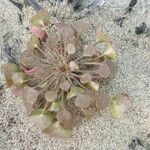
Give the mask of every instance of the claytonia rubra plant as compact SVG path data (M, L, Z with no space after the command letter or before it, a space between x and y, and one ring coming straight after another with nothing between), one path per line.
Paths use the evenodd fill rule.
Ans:
M129 102L128 96L123 94L110 99L108 95L99 91L99 84L101 81L111 79L114 74L114 66L112 62L116 57L116 53L113 48L112 44L108 37L98 29L81 21L74 22L69 24L63 23L50 23L49 18L49 13L44 9L37 12L37 13L31 20L32 27L30 28L31 38L27 45L27 49L21 55L17 63L15 64L9 62L3 65L2 69L5 76L6 86L8 87L13 86L13 91L17 96L21 96L30 119L33 122L45 133L56 136L65 137L70 137L71 135L72 128L79 124L83 118L89 119L97 112L104 110L108 105L110 111L114 117L119 116L124 110ZM87 41L84 34L91 31L95 34L96 40L94 41ZM102 52L99 47L102 43L106 46Z

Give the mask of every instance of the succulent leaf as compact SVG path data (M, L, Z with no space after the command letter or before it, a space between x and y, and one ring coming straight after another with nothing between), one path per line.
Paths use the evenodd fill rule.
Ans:
M76 100L75 101L75 105L80 108L85 109L83 108L88 108L91 104L92 99L87 95L85 94L78 94Z
M41 44L39 38L34 35L32 35L32 36L27 44L28 48L32 50L34 50L36 48L40 48L41 46Z
M88 26L90 25L82 21L77 21L73 23L72 26L79 35L83 32L88 30L90 26Z
M2 71L4 75L5 79L5 83L7 87L9 87L13 85L12 78L12 77L15 73L19 71L19 66L15 64L11 63L5 63L2 67Z
M97 52L98 54L97 48L93 45L95 44L89 43L91 44L88 44L84 46L84 50L83 55L86 56L92 56L96 54Z
M92 76L88 73L86 73L80 76L80 82L83 83L83 84L88 83L92 80Z
M31 20L31 24L35 26L40 27L47 26L49 23L49 12L47 10L43 9L38 11L37 11L36 15L33 16Z
M51 102L55 101L57 98L57 91L55 90L49 90L51 91L47 91L45 94L46 101Z
M91 81L87 84L95 91L99 91L99 83L92 81Z
M62 123L65 128L70 129L74 127L80 123L81 121L81 117L77 115L70 112L64 108L62 108L58 113L57 111L57 116L56 117L59 122Z
M37 37L42 41L45 37L46 35L45 31L41 28L39 27L33 26L30 30L31 33Z
M50 126L51 125L52 125L53 120L53 116L50 112L43 110L35 110L37 111L33 111L30 115L29 118L31 122L35 123L39 129L43 130Z
M102 32L101 31L97 31L96 36L96 42L99 43L103 43L104 42L109 45L111 44L111 42L107 36Z
M63 37L64 39L65 40L66 40L70 37L74 36L74 31L72 27L70 27L72 26L64 23L56 23L55 26L56 28L60 34L60 38Z
M85 90L80 87L76 86L72 86L74 87L71 87L69 93L67 95L67 99L69 99L73 97L79 95L77 94L81 94L85 92Z
M26 79L26 75L22 72L19 72L15 73L12 77L12 79L14 86L18 87L23 86L24 82Z
M75 45L70 43L66 45L68 46L65 47L65 51L66 50L68 54L74 54L76 50Z
M99 77L100 78L108 78L110 76L111 72L110 68L107 63L103 61L104 62L102 62L99 64L98 69L97 69L94 71L92 72L96 73Z
M30 41L28 43L28 49L23 52L16 64L18 65L8 63L3 66L3 70L7 84L10 86L14 84L14 93L22 97L23 98L23 102L28 114L30 114L30 120L36 124L43 132L51 135L63 137L71 137L72 128L78 125L82 120L82 118L90 118L98 111L104 110L108 106L109 97L105 94L99 92L99 86L98 82L112 78L114 74L114 66L112 60L116 59L116 53L114 50L111 42L103 32L97 31L96 36L97 42L93 44L92 40L87 40L85 31L95 28L96 30L96 26L92 28L87 24L81 21L74 22L69 24L61 22L56 23L50 26L49 15L48 11L43 9L39 11L38 10L31 20L32 27L30 31L32 34ZM128 104L127 100L122 101L123 97L113 97L109 104L109 108L113 116L117 116L123 112L126 108L125 103Z
M88 119L89 119L94 116L96 112L96 108L95 107L93 108L88 108L82 109L82 111L84 114L87 120Z
M51 136L61 137L62 138L70 138L72 135L72 130L71 129L67 129L62 126L64 125L61 125L58 121L56 122L51 126L50 126L43 131L45 133Z
M68 91L70 89L71 85L68 81L65 81L60 84L60 88L64 91Z
M97 110L97 111L101 111L105 109L108 105L109 103L109 99L110 99L108 95L101 93L99 95L99 92L96 96L98 97L95 99L95 103Z
M111 60L115 60L117 56L117 55L115 51L112 47L113 46L108 46L106 52L105 50L104 56L105 56Z
M118 118L119 117L127 110L131 103L129 96L126 94L119 94L121 95L117 95L113 97L112 98L112 99L109 104L109 110L111 114L114 118Z
M72 71L76 69L79 69L79 67L76 62L72 61L69 63L70 70Z
M51 111L58 112L63 105L63 103L60 99L60 101L56 101L52 102L52 103L49 109L47 110Z
M28 103L33 104L37 101L39 94L39 92L33 88L30 87L29 86L25 92L26 100Z

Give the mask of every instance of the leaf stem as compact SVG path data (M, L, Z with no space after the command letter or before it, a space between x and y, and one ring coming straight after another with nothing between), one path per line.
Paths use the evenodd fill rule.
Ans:
M84 62L83 65L99 65L101 63L99 62Z
M53 76L55 74L53 73L51 74L47 77L47 78L42 81L37 85L33 88L36 88L42 84L47 80Z
M76 83L84 89L86 89L86 87L81 83L73 76L71 74L71 78L73 78Z
M44 105L44 110L47 110L49 108L50 104L50 102L46 102L45 107Z
M60 60L59 56L58 55L55 51L56 50L54 50L46 44L44 43L43 42L44 47L45 45L47 49L48 47L48 51L49 49L51 53L56 59Z

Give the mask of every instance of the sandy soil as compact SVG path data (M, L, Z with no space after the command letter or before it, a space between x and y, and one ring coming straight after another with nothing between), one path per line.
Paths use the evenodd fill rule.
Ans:
M46 137L37 130L37 128L30 124L26 115L24 107L20 99L13 96L10 90L1 90L0 95L0 149L5 150L80 150L150 150L150 75L150 37L145 36L147 34L135 35L135 28L144 21L150 28L150 9L136 8L129 14L124 15L125 10L122 6L120 9L105 7L103 8L99 8L94 10L93 14L87 15L83 20L96 23L100 26L101 30L105 32L112 40L115 45L118 57L115 63L118 69L115 79L107 85L102 85L102 89L108 91L110 95L120 92L126 92L132 97L132 104L128 111L120 118L116 120L113 119L108 115L107 110L105 112L97 114L94 118L74 129L73 136L71 139L64 140L51 137ZM19 21L18 14L21 14L19 10L7 0L0 0L0 50L4 50L4 37L7 36L7 43L18 53L26 49L25 45L29 37L29 34L25 28L29 26L28 20L34 12L30 6L23 9L23 24ZM68 21L72 20L74 16L79 16L79 14L69 13L72 12L68 6L66 10L60 11L65 18ZM121 16L125 16L126 18L123 23L122 28L115 23L114 19ZM48 8L50 12L54 9L45 2L43 6ZM107 1L107 4L112 4L113 0ZM7 60L2 58L0 64ZM57 19L52 17L52 21ZM2 80L2 74L0 74L1 78ZM142 1L146 4L146 1Z

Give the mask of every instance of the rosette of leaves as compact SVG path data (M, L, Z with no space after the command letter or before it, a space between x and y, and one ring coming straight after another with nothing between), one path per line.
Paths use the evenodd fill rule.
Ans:
M27 45L27 49L21 54L20 58L16 64L8 63L4 64L2 68L5 76L5 80L8 87L13 86L13 90L15 94L22 97L26 109L29 115L30 120L36 124L44 133L51 135L63 137L70 137L72 129L81 122L82 118L90 118L97 112L104 110L108 106L109 100L109 95L99 92L99 82L110 78L114 71L112 60L116 59L116 53L113 48L111 42L106 35L95 28L96 39L94 43L85 41L82 35L87 31L94 28L81 21L68 24L64 23L50 23L49 18L49 13L44 9L37 12L37 13L31 20L32 25L31 30L32 35ZM103 43L107 46L102 54L98 49L97 45ZM71 105L69 105L68 101L73 101L73 110ZM111 110L117 107L111 107L112 103L110 103ZM49 27L53 28L54 33L49 28Z

